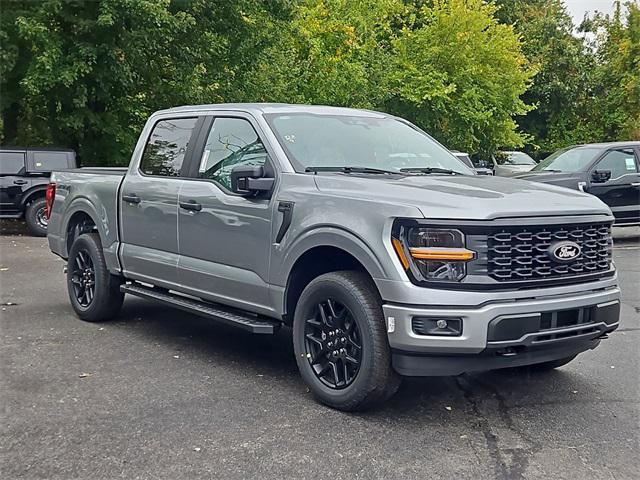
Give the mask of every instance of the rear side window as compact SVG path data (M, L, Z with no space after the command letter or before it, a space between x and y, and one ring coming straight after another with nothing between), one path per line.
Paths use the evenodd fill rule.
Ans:
M23 153L11 152L0 152L0 174L10 175L14 175L19 174L24 170L25 164L25 156Z
M595 170L607 170L611 171L611 180L627 174L632 174L638 172L635 156L635 153L633 149L616 149L608 152L598 163Z
M198 118L180 118L163 120L156 123L145 148L139 169L146 175L179 177L192 133Z
M50 172L54 170L60 170L70 168L68 157L70 154L62 152L33 152L33 167L35 171L39 171Z

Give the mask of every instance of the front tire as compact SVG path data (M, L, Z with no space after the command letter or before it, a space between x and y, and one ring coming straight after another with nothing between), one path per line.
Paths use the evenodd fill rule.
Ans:
M315 397L321 402L331 407L346 411L365 410L387 399L397 391L401 380L391 367L391 355L386 332L380 297L371 279L363 273L354 271L340 271L322 275L310 282L301 295L294 314L293 337L295 357L302 377Z
M93 322L109 320L116 316L120 310L124 299L124 294L120 292L121 278L110 274L107 268L100 239L98 233L85 233L76 238L70 250L67 268L67 282L69 297L73 308L79 318L85 321Z
M30 203L25 212L25 219L29 230L32 235L40 237L43 237L47 235L47 227L48 221L45 214L46 210L46 200L43 198L38 198Z

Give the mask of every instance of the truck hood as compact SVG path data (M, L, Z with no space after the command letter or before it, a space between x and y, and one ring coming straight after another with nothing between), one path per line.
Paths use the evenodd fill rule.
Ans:
M547 184L561 186L576 189L578 188L578 182L582 179L582 174L578 172L554 172L537 171L533 172L529 172L515 175L511 178L514 178L536 182L541 182Z
M321 192L339 196L369 201L415 206L426 218L453 219L469 219L474 220L513 217L595 214L611 214L609 208L597 198L591 195L561 187L509 178L504 178L489 176L445 176L425 175L408 176L341 174L317 174L315 178L317 187Z

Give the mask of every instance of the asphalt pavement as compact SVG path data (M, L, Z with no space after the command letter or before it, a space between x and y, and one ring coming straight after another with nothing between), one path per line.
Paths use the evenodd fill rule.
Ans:
M501 371L457 377L406 379L397 395L379 410L350 415L316 404L299 377L293 356L290 333L285 329L275 336L255 336L140 299L128 298L118 320L97 325L77 320L68 302L62 261L49 252L45 239L26 236L18 222L2 222L0 229L0 478L5 479L245 479L249 478L336 479L404 478L507 479L636 479L640 477L640 228L617 230L614 256L623 290L622 327L594 351L587 352L559 370L544 374Z

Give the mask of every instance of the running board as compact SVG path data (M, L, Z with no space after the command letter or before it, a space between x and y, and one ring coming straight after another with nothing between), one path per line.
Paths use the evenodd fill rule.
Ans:
M174 294L162 289L156 289L152 287L146 287L136 283L121 284L120 290L124 293L147 299L159 301L163 303L185 311L229 325L237 327L258 334L273 334L279 329L280 325L275 321L263 320L265 317L220 305L193 299L178 294Z

